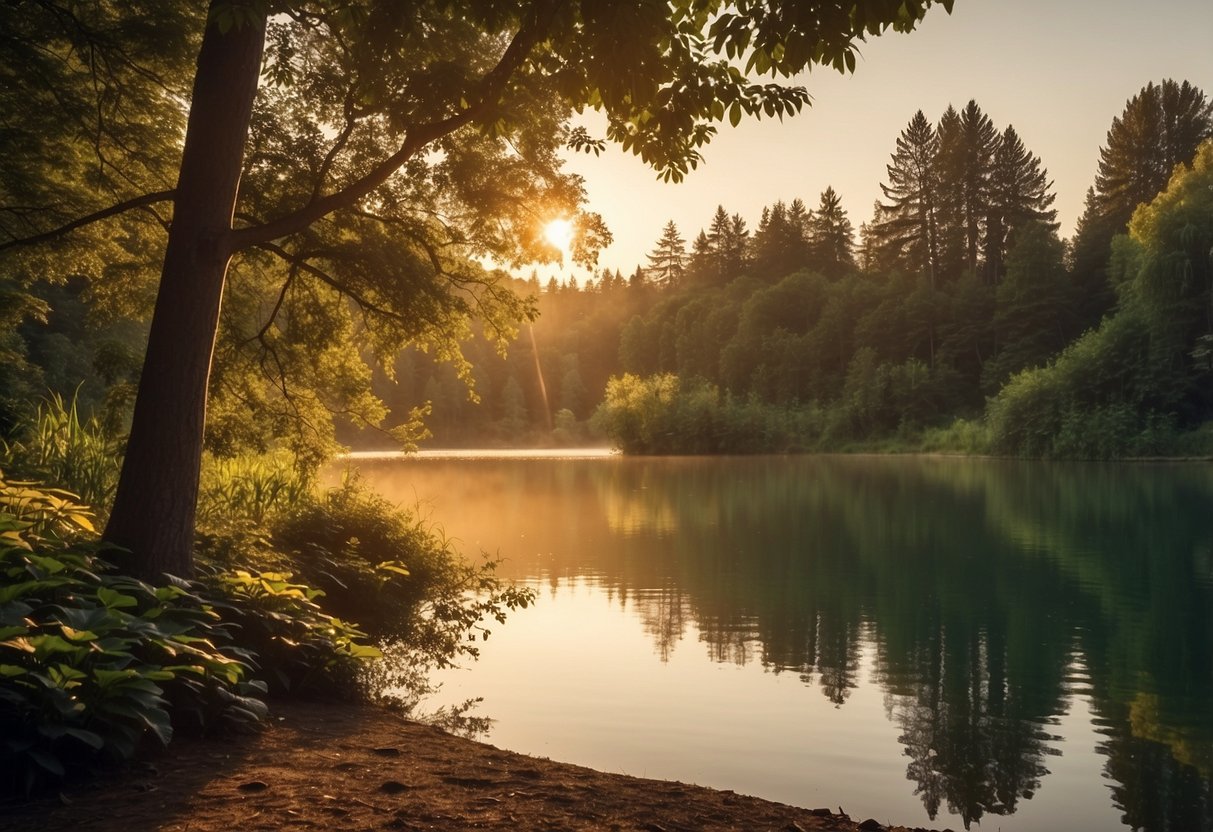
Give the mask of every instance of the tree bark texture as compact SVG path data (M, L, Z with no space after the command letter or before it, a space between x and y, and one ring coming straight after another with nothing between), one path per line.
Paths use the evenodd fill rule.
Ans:
M240 22L223 32L211 16L200 49L169 238L133 416L131 432L112 513L103 538L131 552L122 564L130 572L155 581L164 573L187 576L192 570L192 551L208 384L226 272L232 252L232 222L254 98L258 85L265 33L265 15L250 4Z

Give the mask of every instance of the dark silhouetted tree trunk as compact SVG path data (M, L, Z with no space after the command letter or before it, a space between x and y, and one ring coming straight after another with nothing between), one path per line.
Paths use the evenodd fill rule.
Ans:
M192 571L192 548L209 374L227 266L232 252L231 226L253 101L258 85L266 19L250 5L226 32L213 19L208 23L200 50L171 227L123 469L105 539L133 552L125 567L136 574L154 579L165 572L184 576Z

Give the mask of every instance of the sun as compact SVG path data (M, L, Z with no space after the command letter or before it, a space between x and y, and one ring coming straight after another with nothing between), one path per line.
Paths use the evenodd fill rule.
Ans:
M549 221L544 229L544 236L551 245L557 248L563 253L567 254L574 235L574 225L569 219L559 218Z

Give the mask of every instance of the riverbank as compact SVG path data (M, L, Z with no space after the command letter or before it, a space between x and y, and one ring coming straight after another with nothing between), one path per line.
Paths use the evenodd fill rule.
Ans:
M257 734L219 740L179 739L154 759L66 790L62 796L19 806L0 806L0 832L158 829L162 832L252 832L256 830L649 830L734 830L786 832L877 830L912 831L884 824L892 819L851 818L828 810L799 808L697 786L617 775L509 752L447 734L374 706L276 703L269 729Z

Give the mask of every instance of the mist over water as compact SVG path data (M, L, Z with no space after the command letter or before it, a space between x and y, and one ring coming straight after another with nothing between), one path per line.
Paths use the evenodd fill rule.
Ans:
M1054 464L962 459L863 457L653 458L498 458L485 456L351 461L370 484L405 505L417 503L473 557L483 550L503 556L502 575L540 588L539 603L494 630L476 666L446 676L443 702L483 695L482 713L497 720L487 740L503 747L630 774L688 781L903 824L1019 830L1213 829L1213 469L1206 465Z

